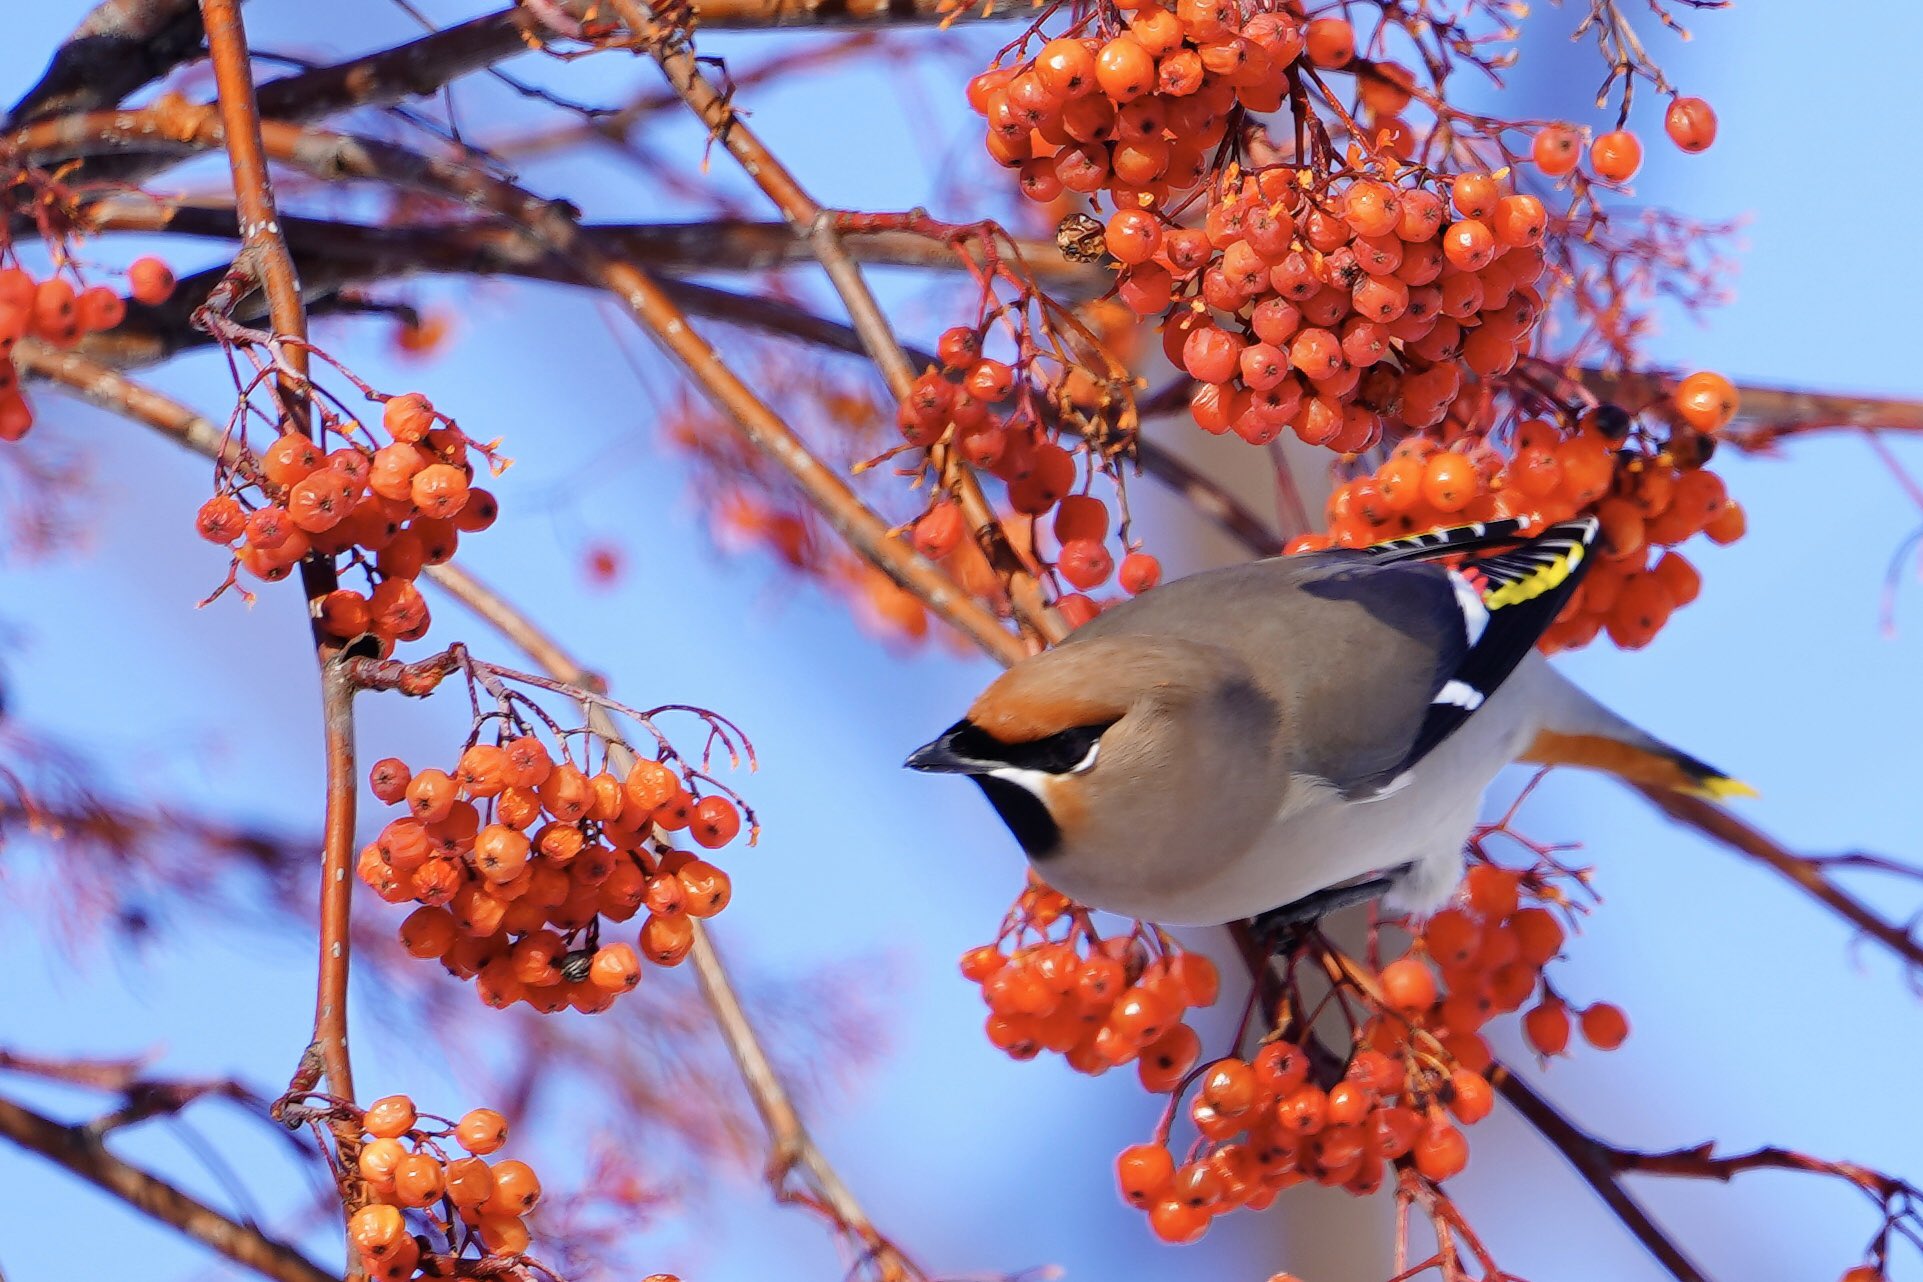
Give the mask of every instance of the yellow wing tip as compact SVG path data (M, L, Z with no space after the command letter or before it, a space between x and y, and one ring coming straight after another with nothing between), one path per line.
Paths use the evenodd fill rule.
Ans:
M1710 800L1723 801L1739 798L1758 798L1760 795L1757 790L1745 782L1725 776L1714 776L1700 781L1698 785L1699 794Z

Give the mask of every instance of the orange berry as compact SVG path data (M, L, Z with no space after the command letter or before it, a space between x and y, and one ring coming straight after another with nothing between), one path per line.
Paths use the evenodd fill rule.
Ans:
M1348 21L1338 18L1319 18L1309 23L1304 33L1305 49L1309 58L1316 66L1328 69L1342 68L1354 60L1355 52L1355 31Z
M679 781L671 769L659 761L640 760L630 770L622 787L628 799L639 811L651 812L665 805L674 798L680 787Z
M1501 190L1495 178L1487 173L1465 173L1456 177L1451 186L1451 202L1464 219L1486 220L1495 211Z
M1446 451L1431 456L1424 470L1421 487L1422 498L1431 506L1444 513L1460 511L1475 497L1481 488L1480 479L1473 464L1462 454Z
M640 981L640 960L634 949L627 944L618 943L604 946L597 950L590 965L589 979L598 988L617 993L632 990Z
M1571 1024L1566 1007L1560 1000L1550 997L1526 1012L1523 1018L1523 1030L1528 1042L1543 1056L1560 1055L1567 1047L1571 1030Z
M367 1133L378 1138L398 1138L412 1129L416 1121L416 1111L412 1100L407 1095L393 1095L377 1100L367 1108L363 1118L363 1126Z
M1449 1105L1450 1111L1464 1124L1473 1124L1488 1116L1494 1106L1494 1094L1488 1080L1479 1074L1463 1068L1457 1068L1451 1073L1450 1082L1453 1098Z
M641 929L638 942L641 953L657 965L670 966L677 965L685 958L693 943L693 918L686 913L672 916L651 915Z
M358 1172L373 1184L380 1186L390 1185L395 1171L402 1159L407 1156L407 1149L395 1138L377 1138L362 1147L357 1163Z
M1433 972L1419 960L1413 957L1404 957L1385 965L1380 976L1381 987L1390 1007L1406 1015L1413 1016L1427 1010L1437 1000L1438 990Z
M1616 1049L1627 1037L1629 1030L1626 1016L1620 1008L1610 1003L1596 1003L1584 1010L1580 1017L1581 1032L1585 1040L1598 1049L1606 1051Z
M1132 595L1139 594L1157 585L1161 580L1162 568L1158 558L1143 552L1130 552L1121 562L1118 578L1121 587Z
M530 1235L523 1221L517 1216L484 1214L476 1226L481 1242L490 1255L515 1255L523 1253L530 1243Z
M710 795L696 803L689 831L696 842L705 848L714 849L727 845L739 832L742 818L734 804L725 797Z
M1739 395L1730 380L1715 372L1704 371L1690 374L1679 382L1673 394L1673 403L1679 416L1692 427L1707 433L1715 432L1730 422L1736 415L1739 405Z
M1591 164L1599 176L1615 182L1627 182L1639 169L1643 159L1641 142L1628 130L1616 130L1601 135L1591 144L1590 153Z
M493 1109L477 1108L466 1113L456 1124L454 1135L456 1142L469 1153L479 1156L495 1153L507 1140L507 1122L503 1115Z
M394 1254L403 1240L408 1240L405 1219L400 1209L393 1206L376 1204L362 1207L350 1219L348 1227L348 1239L365 1257L377 1262Z
M1693 154L1707 150L1714 142L1717 132L1717 118L1711 106L1704 99L1693 97L1678 97L1672 101L1665 114L1665 129L1672 142L1682 150Z
M129 293L137 301L148 306L157 306L167 301L175 287L175 275L166 263L156 257L144 256L133 261L128 268Z
M409 497L417 509L428 518L443 519L454 517L467 502L469 493L468 478L462 470L448 463L434 463L424 467L412 477L409 488Z
M494 1185L492 1170L482 1158L472 1156L454 1160L447 1165L444 1180L446 1193L456 1206L468 1210L477 1208L492 1196Z
M1466 1167L1468 1155L1467 1141L1455 1127L1446 1122L1436 1120L1430 1122L1415 1142L1413 1150L1415 1164L1419 1172L1427 1179L1438 1182L1448 1179Z
M395 1195L403 1206L424 1207L441 1197L445 1187L443 1167L433 1157L425 1153L414 1153L405 1157L396 1165L393 1176Z
M406 393L391 398L383 405L383 425L396 442L411 443L422 441L437 421L430 401L420 393Z
M526 1163L511 1158L493 1165L494 1193L481 1207L486 1214L520 1216L529 1212L539 1203L542 1190L537 1176Z

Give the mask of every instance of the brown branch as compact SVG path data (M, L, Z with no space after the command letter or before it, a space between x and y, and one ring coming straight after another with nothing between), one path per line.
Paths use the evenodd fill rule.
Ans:
M204 32L196 0L101 0L60 47L40 79L0 120L0 129L11 129L35 119L110 106L176 67L199 56Z
M1740 403L1736 424L1719 433L1720 438L1744 450L1767 450L1786 436L1844 428L1923 432L1923 401L1807 391L1780 386L1747 383L1736 385ZM1675 378L1661 375L1584 369L1579 372L1579 383L1595 397L1638 411L1667 400Z
M562 259L511 229L492 222L380 225L282 215L283 235L298 259L350 256L369 276L396 277L419 271L471 274L506 274L575 283L579 277ZM757 273L816 260L810 238L781 223L723 219L699 222L643 224L583 224L580 234L608 255L634 259L669 277L699 273ZM159 232L226 240L235 237L235 216L231 205L181 204L136 194L113 196L86 206L84 223L92 232ZM868 265L960 271L964 259L952 246L908 232L843 228L839 239L855 262ZM1100 278L1063 258L1049 241L1014 241L1037 279L1070 289L1099 287Z
M955 0L694 0L697 26L712 30L742 30L775 27L817 27L931 25L959 22L1007 20L1036 16L1041 6L1019 0L976 0L971 5Z
M1826 876L1816 862L1796 854L1730 812L1703 800L1647 785L1634 785L1651 803L1674 820L1770 868L1895 954L1913 969L1923 970L1923 943L1914 932L1882 919L1875 911Z
M276 1282L340 1282L337 1276L322 1269L291 1246L238 1223L159 1178L114 1156L95 1135L83 1128L64 1125L8 1099L0 1098L0 1136L61 1166L159 1222L179 1230L233 1262Z
M1528 1084L1500 1064L1489 1074L1499 1094L1558 1150L1622 1224L1678 1282L1708 1282L1706 1275L1654 1220L1637 1199L1620 1183L1610 1149L1583 1131L1552 1106Z
M322 881L319 928L321 953L313 1042L333 1095L352 1101L354 1094L348 1039L347 1010L351 944L350 921L355 845L356 782L352 710L353 688L343 675L341 658L327 660L322 677L327 800L324 819Z
M268 174L266 149L253 87L250 57L237 0L200 0L216 81L222 137L232 169L242 246L233 274L241 274L243 261L266 297L274 333L295 340L275 357L283 430L312 435L308 409L307 323L300 284L282 232ZM334 1095L351 1101L354 1093L347 1039L347 996L356 792L353 774L351 690L338 679L330 642L314 620L314 637L322 661L323 715L327 779L319 934L320 959L312 1053L316 1054ZM337 586L331 558L310 556L302 561L302 581L310 606ZM212 297L203 310L220 310ZM297 1078L309 1075L305 1063Z
M611 0L634 37L656 61L668 83L788 221L795 234L807 240L847 310L862 345L897 401L907 399L916 374L861 271L843 247L837 214L822 207L734 111L729 99L707 78L681 32L661 30L636 0ZM1047 604L1038 579L1009 548L999 520L972 470L950 446L936 445L929 457L942 481L957 494L964 515L989 562L1002 575L1016 618L1038 647L1059 641L1067 631L1061 619Z

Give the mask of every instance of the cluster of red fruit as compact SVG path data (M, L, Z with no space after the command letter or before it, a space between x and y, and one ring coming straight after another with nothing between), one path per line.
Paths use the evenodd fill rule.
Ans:
M383 655L397 642L421 638L431 622L426 600L414 583L425 567L444 563L454 555L461 535L488 529L499 513L492 493L473 484L472 441L420 393L407 393L386 400L382 422L391 443L377 446L348 439L331 453L299 431L283 434L222 492L207 500L196 515L196 530L208 541L234 549L235 563L260 580L275 582L288 577L304 556L352 553L367 567L372 585L368 593L342 587L321 599L318 621L327 634L344 640L370 633L380 639Z
M32 409L22 393L11 352L18 340L29 336L61 349L74 347L85 335L113 329L126 317L126 302L113 290L101 284L78 289L66 278L56 274L37 280L25 267L0 268L0 443L21 440L34 424ZM171 295L175 282L172 272L158 258L138 258L129 268L130 293L139 302L157 305Z
M525 737L467 748L452 772L429 768L416 773L396 758L376 763L370 777L377 798L407 807L360 855L357 874L388 903L419 902L400 929L403 946L415 957L438 958L456 977L473 980L482 1002L499 1009L523 1000L540 1012L600 1012L639 983L643 959L665 967L680 963L693 944L694 919L717 915L731 899L731 879L716 866L659 840L655 834L685 831L704 849L722 848L739 834L741 814L725 796L695 796L669 765L641 760L622 779L607 770L591 776L570 762L554 762L538 738ZM603 922L626 922L646 910L636 945L601 942Z
M1212 1005L1218 994L1219 974L1206 956L1180 950L1159 935L1132 934L1100 938L1085 911L1031 876L1029 885L1014 908L1000 942L971 949L960 959L963 976L978 984L990 1012L985 1029L991 1043L1017 1060L1032 1059L1046 1049L1062 1055L1074 1070L1094 1076L1134 1061L1143 1084L1152 1091L1169 1091L1200 1055L1200 1038L1183 1020L1185 1010ZM1052 928L1060 925L1061 937L1051 938Z
M1364 176L1317 190L1304 185L1309 171L1277 166L1246 177L1226 175L1199 228L1165 227L1149 211L1121 210L1109 222L1108 241L1124 264L1120 297L1143 316L1166 311L1162 331L1165 354L1198 381L1189 408L1199 426L1262 445L1288 430L1307 443L1353 455L1384 436L1440 427L1467 388L1508 373L1530 346L1544 303L1536 284L1547 264L1540 247L1549 217L1536 196L1506 192L1492 174L1459 174L1445 193Z
M364 1190L365 1203L349 1218L348 1237L369 1277L385 1282L405 1282L416 1277L452 1277L474 1261L465 1255L472 1246L484 1257L515 1257L527 1249L530 1235L523 1218L538 1204L543 1190L533 1169L517 1159L486 1161L507 1142L507 1120L493 1109L473 1109L457 1121L421 1116L409 1096L397 1095L379 1099L367 1108L360 1124L365 1137L354 1163ZM450 1141L467 1155L452 1157L444 1144Z
M1679 425L1662 443L1632 429L1631 416L1608 404L1588 411L1568 431L1545 419L1527 420L1514 428L1506 454L1477 428L1453 427L1440 440L1426 435L1402 439L1375 471L1337 486L1329 499L1327 533L1297 538L1288 550L1360 546L1453 524L1525 516L1534 528L1592 510L1603 522L1599 558L1541 645L1549 653L1585 646L1603 631L1622 649L1648 645L1675 610L1697 598L1700 574L1674 547L1702 533L1717 544L1733 543L1746 532L1746 515L1715 473L1702 465L1712 434L1734 414L1736 395L1728 381L1713 373L1697 373L1681 381L1674 399Z
M1542 986L1542 967L1560 951L1564 931L1548 908L1520 903L1526 880L1513 870L1479 864L1470 870L1463 907L1446 909L1429 920L1413 953L1387 965L1378 977L1383 1011L1362 1026L1348 1064L1338 1075L1306 1047L1281 1038L1266 1042L1250 1060L1228 1056L1191 1073L1186 1065L1164 1089L1197 1090L1188 1111L1202 1144L1178 1167L1165 1141L1132 1146L1119 1156L1118 1173L1123 1197L1149 1214L1151 1230L1166 1241L1187 1242L1200 1237L1214 1217L1242 1206L1265 1208L1281 1190L1309 1180L1365 1195L1379 1188L1388 1165L1405 1159L1425 1179L1443 1181L1465 1169L1469 1147L1459 1127L1481 1121L1494 1107L1488 1072L1493 1060L1479 1030L1496 1013L1519 1010L1541 986L1544 997L1523 1019L1528 1040L1544 1055L1560 1054L1568 1044L1571 1020L1565 1006ZM1599 1003L1580 1013L1579 1025L1590 1044L1612 1050L1628 1030L1620 1009Z
M1054 512L1052 528L1060 546L1052 570L1066 586L1055 602L1071 627L1093 617L1100 608L1086 594L1116 577L1131 595L1153 587L1162 577L1159 559L1138 549L1125 549L1119 563L1106 546L1110 520L1108 507L1093 495L1073 493L1079 476L1075 456L1026 414L998 417L992 407L1007 400L1015 390L1018 373L1010 364L982 355L982 330L958 325L942 333L936 347L941 366L924 371L898 409L897 423L908 445L926 447L947 440L971 464L1006 482L1009 506L1017 513L1038 518ZM972 542L960 504L941 497L914 524L912 538L917 549L932 560L947 561ZM971 577L957 569L965 587Z

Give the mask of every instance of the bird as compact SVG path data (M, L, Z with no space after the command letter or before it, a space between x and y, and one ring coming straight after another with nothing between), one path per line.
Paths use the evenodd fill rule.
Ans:
M972 778L1048 886L1088 906L1171 925L1205 926L1252 918L1283 931L1368 898L1418 919L1447 904L1465 872L1465 852L1488 784L1511 761L1580 767L1719 801L1754 790L1613 714L1552 667L1536 646L1598 556L1599 521L1586 515L1530 532L1521 520L1478 522L1363 547L1281 556L1195 573L1114 605L1045 650L1006 668L950 728L906 758L907 768Z

